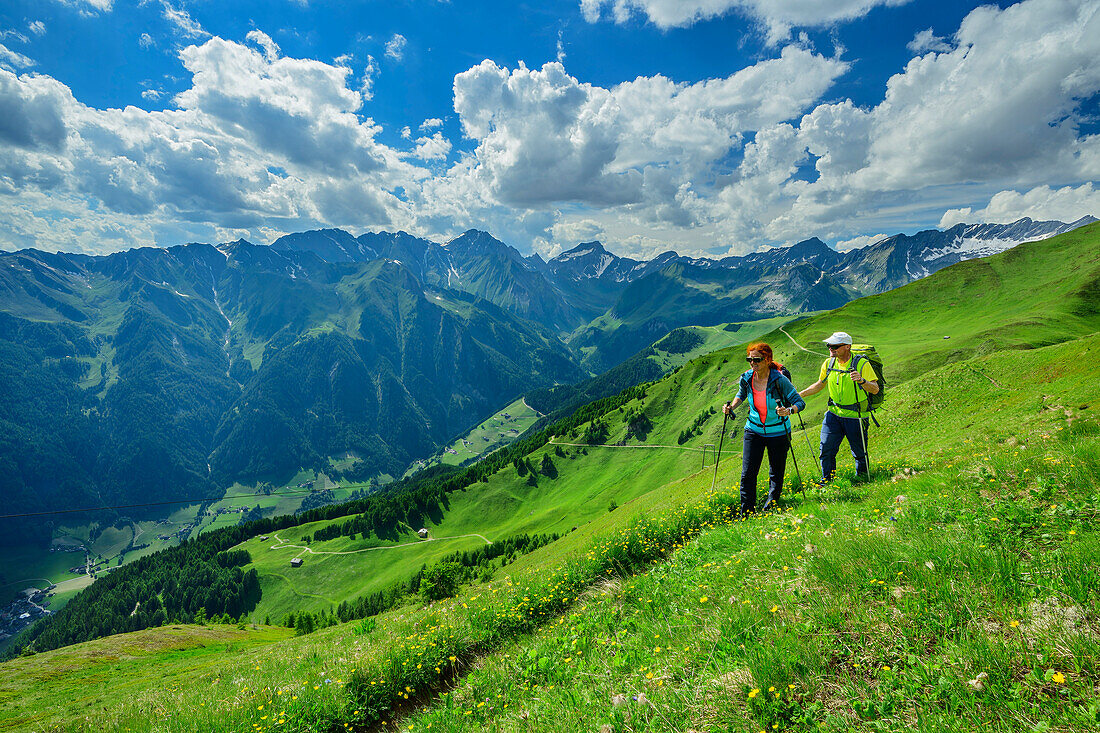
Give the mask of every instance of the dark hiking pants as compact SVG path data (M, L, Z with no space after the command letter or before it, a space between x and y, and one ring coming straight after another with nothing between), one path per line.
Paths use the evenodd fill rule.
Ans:
M755 511L757 496L757 480L765 449L769 459L769 489L764 508L767 509L779 499L783 484L787 454L790 446L789 438L786 434L770 437L760 435L750 430L744 430L743 463L740 488L740 497L741 511L746 513Z

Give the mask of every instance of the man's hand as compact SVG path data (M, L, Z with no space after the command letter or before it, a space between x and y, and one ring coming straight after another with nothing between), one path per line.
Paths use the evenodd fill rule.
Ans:
M865 380L862 378L857 370L853 368L848 372L853 382L857 384L862 384Z
M732 402L728 400L723 406L723 415L729 416L733 414Z

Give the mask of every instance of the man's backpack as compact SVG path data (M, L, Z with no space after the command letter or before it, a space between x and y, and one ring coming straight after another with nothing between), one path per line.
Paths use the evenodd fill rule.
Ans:
M879 392L875 394L866 393L868 397L868 411L872 412L880 406L884 399L886 388L886 381L883 369L883 363L874 346L866 344L852 344L852 350L853 360L851 368L859 368L862 360L866 360L870 363L878 378ZM828 371L835 371L836 357L831 357L828 366Z

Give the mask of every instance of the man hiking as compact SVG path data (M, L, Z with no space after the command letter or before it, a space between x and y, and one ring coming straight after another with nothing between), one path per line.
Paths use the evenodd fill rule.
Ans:
M823 362L818 381L799 392L803 398L818 393L828 385L829 405L822 424L820 458L823 481L829 481L835 476L836 458L841 442L847 438L856 466L857 477L869 478L867 440L869 394L877 394L880 389L878 377L867 358L852 357L852 337L846 332L837 332L824 340L831 356Z

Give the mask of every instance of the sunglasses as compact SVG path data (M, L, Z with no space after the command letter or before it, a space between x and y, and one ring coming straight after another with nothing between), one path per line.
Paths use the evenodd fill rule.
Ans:
M831 344L828 344L827 347L830 350L837 350L841 348L847 344L839 344L835 345Z
M758 363L764 361L764 357L746 357L746 362L753 363Z

